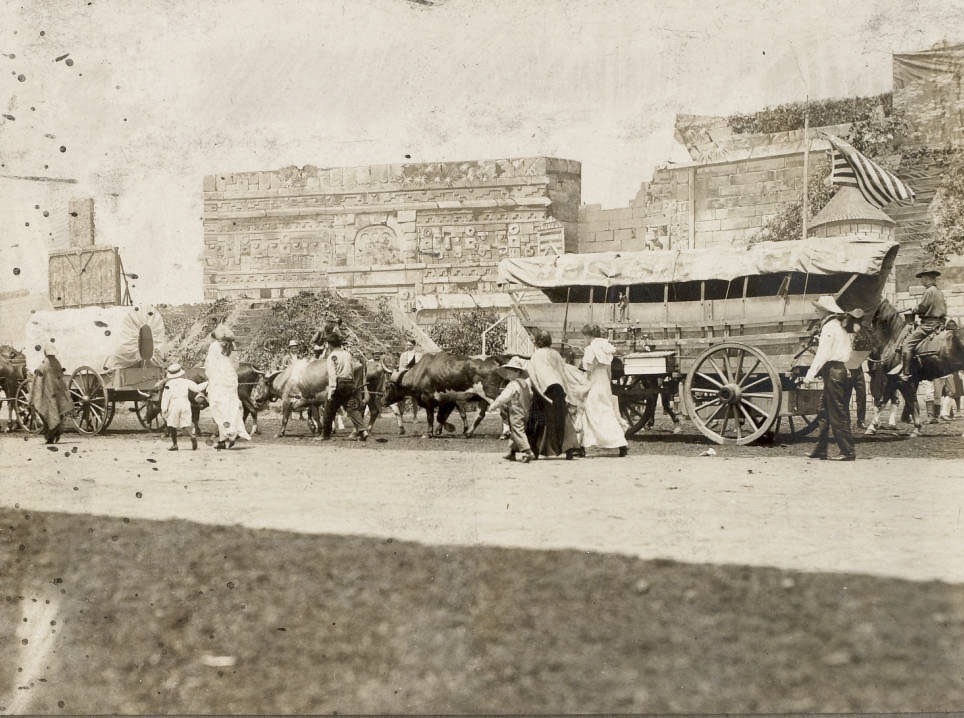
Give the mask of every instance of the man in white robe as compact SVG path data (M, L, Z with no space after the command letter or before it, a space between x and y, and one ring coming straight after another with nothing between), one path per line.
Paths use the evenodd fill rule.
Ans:
M204 366L208 384L206 392L211 413L219 432L216 448L220 449L232 447L238 438L250 440L250 436L244 427L242 406L238 394L238 380L236 362L234 351L234 334L227 326L219 325L212 334L212 342L208 351Z

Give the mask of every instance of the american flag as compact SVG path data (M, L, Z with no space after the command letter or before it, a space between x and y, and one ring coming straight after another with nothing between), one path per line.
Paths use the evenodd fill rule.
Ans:
M848 143L829 133L822 133L832 146L832 163L831 184L857 187L868 202L878 208L890 203L910 204L914 202L915 192L897 177L859 152Z

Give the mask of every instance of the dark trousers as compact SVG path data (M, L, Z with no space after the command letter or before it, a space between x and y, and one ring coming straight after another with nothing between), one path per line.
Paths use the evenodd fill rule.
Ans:
M335 389L332 395L326 402L322 423L322 434L324 438L331 438L333 422L338 409L344 407L347 415L353 424L356 431L361 431L364 427L364 421L358 407L358 403L355 396L356 390L353 381L349 379L342 379L337 381Z
M853 456L855 452L850 423L850 412L851 384L849 372L842 362L828 362L821 371L824 383L822 403L818 419L818 439L813 454L826 456L829 442L828 432L832 429L835 442L843 456Z
M866 416L867 401L866 384L862 367L858 367L850 370L850 378L851 386L855 396L857 417L858 423L864 424Z

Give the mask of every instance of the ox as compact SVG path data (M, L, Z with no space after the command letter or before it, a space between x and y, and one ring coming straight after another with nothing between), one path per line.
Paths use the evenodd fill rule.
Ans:
M327 398L328 374L326 358L293 363L284 369L261 377L252 392L252 401L260 411L270 402L281 399L282 419L278 437L285 437L287 425L293 411L307 410L309 426L312 432L321 432L321 413ZM385 393L386 373L378 362L370 361L364 364L355 359L353 366L355 384L360 390L360 412L368 409L370 417L365 431L370 431L381 411L382 405L381 397Z
M258 433L258 408L252 398L253 390L265 373L246 363L241 363L238 369L238 396L242 405L243 419L246 423L249 416L253 417L252 435ZM155 387L156 392L147 399L144 420L148 423L157 417L160 412L160 395L168 379L162 379ZM192 422L197 435L202 435L199 425L200 411L208 405L204 395L190 391L189 395L192 411ZM202 383L206 381L206 375L201 367L185 369L185 376L196 383Z
M423 355L411 368L402 369L394 374L386 386L384 404L391 405L409 396L425 410L428 427L426 438L438 436L452 411L458 408L466 425L463 432L464 436L471 436L484 418L488 404L497 397L505 383L496 371L502 362L497 358L463 358L444 352ZM480 411L470 429L465 421L463 405L468 402L479 404ZM436 409L438 424L436 428Z
M25 355L8 345L0 345L0 389L2 389L7 400L8 408L8 431L13 431L17 426L15 399L19 384L27 377Z

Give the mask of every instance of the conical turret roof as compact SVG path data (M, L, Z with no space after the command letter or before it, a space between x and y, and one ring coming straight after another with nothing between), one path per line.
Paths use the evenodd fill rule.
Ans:
M842 186L824 207L808 224L809 229L814 229L820 226L836 222L871 222L894 227L895 222L880 209L866 201L858 188L851 186Z

